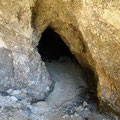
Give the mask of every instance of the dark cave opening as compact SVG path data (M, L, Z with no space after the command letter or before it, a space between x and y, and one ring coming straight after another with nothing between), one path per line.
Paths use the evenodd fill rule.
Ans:
M38 52L39 52L43 61L47 64L46 62L49 62L51 64L53 60L58 61L61 59L59 58L65 57L69 58L71 61L70 65L71 63L72 65L72 61L74 65L75 63L77 67L78 65L82 70L82 74L81 72L78 74L81 74L86 77L82 79L84 80L82 81L85 81L88 86L89 87L85 88L79 84L80 89L82 90L79 90L84 92L81 95L80 93L80 98L77 99L79 99L78 101L81 99L85 100L88 102L89 106L93 108L93 107L97 102L98 104L97 93L97 84L93 82L95 82L94 78L94 74L91 70L85 69L80 65L72 54L68 47L65 44L59 35L55 32L54 31L53 29L49 28L47 28L43 33L39 43L37 47L38 48ZM67 63L67 62L65 62L64 65L65 68ZM83 104L80 102L77 103L79 104ZM50 74L50 72L52 70L48 70ZM53 68L56 66L52 66ZM47 66L46 67L49 69ZM66 73L68 72L67 70ZM89 99L88 97L89 95ZM75 73L75 70L74 71ZM74 85L74 82L73 83Z
M43 33L41 39L37 48L38 48L38 52L39 52L41 56L43 61L47 61L51 62L53 60L59 60L60 57L66 56L72 58L73 56L70 51L69 49L65 44L59 35L55 32L54 31L53 29L49 28L47 28Z

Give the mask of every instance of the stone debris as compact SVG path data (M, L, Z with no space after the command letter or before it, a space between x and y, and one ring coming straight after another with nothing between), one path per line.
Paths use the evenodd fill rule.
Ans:
M61 118L68 118L70 116L66 114Z
M83 102L83 107L87 106L88 105L86 101Z
M94 111L90 110L90 109L94 107L93 104L94 103L90 104L91 101L94 100L89 93L89 90L86 90L86 84L84 84L84 82L85 78L79 77L75 75L81 69L77 68L77 64L73 64L69 59L69 63L64 64L64 62L59 64L55 62L51 63L46 63L47 67L48 65L48 70L50 70L51 78L55 81L56 79L54 90L45 101L38 101L34 103L33 102L26 89L13 89L11 88L3 92L2 90L0 93L0 120L104 120L118 120L116 116L114 115L100 113L100 110L99 112L95 106ZM84 85L78 91L76 88L80 84ZM78 79L78 81L73 80L74 77L71 76L75 76L80 79ZM71 74L65 74L66 69L69 69L68 73L70 72ZM76 73L70 71L73 70L74 72L73 66L76 68ZM54 70L51 68L54 64ZM73 81L75 82L75 86L73 86ZM86 98L84 94L88 96Z
M77 117L80 115L77 113L75 113L74 116Z
M77 107L76 111L79 112L84 110L85 109L81 106L80 106L78 107Z
M16 102L17 101L19 100L14 96L11 96L10 98L11 100Z
M13 90L11 94L14 95L18 95L22 93L22 91L20 90L14 90L14 92Z
M9 94L14 90L12 89L8 89L7 92Z

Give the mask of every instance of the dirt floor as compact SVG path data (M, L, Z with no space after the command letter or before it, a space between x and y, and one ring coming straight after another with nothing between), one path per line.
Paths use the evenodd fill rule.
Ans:
M44 117L46 118L43 120L117 120L117 116L116 118L114 115L106 113L102 113L97 107L96 95L94 94L88 86L86 82L87 80L86 74L77 62L66 57L62 57L59 61L55 60L51 62L46 62L46 67L47 67L51 77L55 82L55 87L53 91L49 96L46 101L49 105L52 111L47 114Z

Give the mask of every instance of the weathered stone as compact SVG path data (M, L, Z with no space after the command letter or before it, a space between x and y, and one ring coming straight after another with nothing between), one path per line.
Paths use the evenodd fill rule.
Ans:
M47 89L51 87L52 83L49 78L47 71L44 64L41 60L40 55L34 50L38 43L41 35L44 30L49 26L55 30L62 38L71 51L82 65L91 68L94 72L96 79L97 79L98 97L100 101L106 104L116 111L120 113L120 55L120 16L120 9L119 11L120 1L118 0L111 0L107 1L99 0L60 0L21 0L1 0L0 3L0 59L0 89L18 88L17 89L27 88L28 93L34 98L44 99L49 93L51 89Z
M21 94L21 90L15 90L11 93L14 95L18 95Z
M78 59L79 63L86 67L90 68L94 71L95 77L97 80L97 94L100 101L100 103L104 103L111 107L113 109L118 112L120 112L120 96L119 98L120 90L120 54L120 30L119 26L120 14L119 8L120 4L120 1L117 0L113 1L104 1L104 2L101 0L97 1L93 0L89 1L89 0L84 1L69 0L63 1L65 0L50 0L52 1L46 0L48 1L37 1L33 11L33 23L35 31L37 36L41 36L40 35L46 28L48 26L54 29L54 31L58 33L62 38L71 51L76 57Z
M48 104L45 102L38 102L37 104L33 106L32 111L34 113L40 114L44 114L44 113L49 111L49 109L50 109Z
M9 94L14 90L10 88L10 89L7 90L8 95Z
M16 102L18 100L15 96L11 96L10 98L11 100Z
M88 105L86 101L83 102L83 107L87 106Z
M31 96L32 96L33 99L43 100L47 97L50 92L51 91L53 82L50 80L49 75L44 64L41 60L40 54L36 52L33 47L31 42L30 37L32 34L32 29L30 25L31 18L30 15L31 13L29 4L28 0L22 2L20 1L10 1L6 0L4 1L0 1L0 13L4 13L5 14L0 14L0 61L0 90L6 90L11 88L16 89L22 89L26 88L27 90L27 94ZM29 19L29 20L26 19L30 18Z
M85 109L81 106L80 106L75 110L78 112L83 111Z
M9 50L5 48L0 48L0 89L2 90L6 88L6 89L12 86L13 84L14 86L14 72L13 65L12 52Z

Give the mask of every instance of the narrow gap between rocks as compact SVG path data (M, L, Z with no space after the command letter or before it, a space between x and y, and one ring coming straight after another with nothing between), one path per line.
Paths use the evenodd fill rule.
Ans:
M89 84L90 79L94 79L93 73L92 75L90 71L88 71L86 72L90 74L86 74L83 70L83 69L78 63L74 56L71 53L69 49L65 44L61 38L53 29L49 28L47 28L43 33L40 41L38 46L37 47L39 52L41 56L43 61L44 61L50 75L51 79L55 81L55 87L53 91L48 97L46 101L47 101L52 108L57 109L61 108L64 109L67 114L71 115L77 112L79 113L77 114L81 114L81 111L87 110L90 111L98 111L97 106L97 97L96 93L97 91L92 92L92 87L89 87L88 82ZM82 114L84 117L84 112Z

